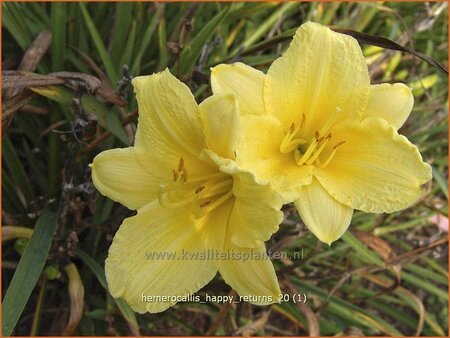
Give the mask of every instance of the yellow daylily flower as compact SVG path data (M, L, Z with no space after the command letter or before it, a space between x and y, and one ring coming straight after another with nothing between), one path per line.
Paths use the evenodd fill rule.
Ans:
M370 213L393 212L407 207L414 203L422 194L421 186L431 179L431 167L423 161L417 148L397 132L410 114L413 104L413 97L410 89L402 83L370 85L368 70L361 50L356 40L346 35L336 33L320 24L308 22L299 27L287 51L271 65L267 74L240 63L218 66L212 69L211 81L214 94L233 93L239 101L243 138L238 149L241 156L241 165L249 169L262 179L270 179L274 187L282 194L285 203L294 202L304 223L322 241L329 244L340 238L349 226L354 208Z
M219 271L224 280L242 296L248 296L253 303L262 305L277 302L280 291L273 265L267 257L264 243L278 227L283 215L280 209L282 203L278 195L270 186L236 164L235 153L240 133L240 121L238 117L238 103L232 95L220 95L208 98L198 106L189 89L166 70L155 75L136 77L133 81L139 108L139 120L134 147L108 150L96 156L91 166L93 182L101 193L137 212L136 216L125 219L114 237L105 265L108 288L113 297L122 297L138 313L163 311L207 284Z

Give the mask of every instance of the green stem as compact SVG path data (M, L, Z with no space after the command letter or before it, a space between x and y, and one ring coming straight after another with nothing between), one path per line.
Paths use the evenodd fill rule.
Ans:
M41 286L38 297L36 307L33 318L30 334L30 336L37 336L40 325L40 321L44 302L46 290L47 283L47 279L43 275Z

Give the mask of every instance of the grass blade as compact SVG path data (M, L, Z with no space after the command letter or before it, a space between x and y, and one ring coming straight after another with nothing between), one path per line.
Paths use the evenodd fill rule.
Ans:
M114 31L111 44L109 48L113 64L117 67L121 67L120 61L122 57L123 51L123 46L125 41L129 41L130 29L132 24L133 3L124 3L118 2L115 9L115 16Z
M181 53L180 58L180 69L182 74L185 74L191 72L201 54L203 47L212 37L216 30L225 19L229 12L229 7L217 14L207 25L205 25L192 41L191 45L186 45Z
M46 208L43 213L39 218L35 227L31 238L18 265L15 273L4 298L2 305L3 314L2 327L2 332L4 336L10 336L28 300L45 264L57 225L58 214Z
M433 177L437 183L439 187L447 199L448 201L448 183L444 176L433 166L432 169L433 173Z
M51 3L51 31L52 35L51 54L51 66L53 72L64 70L65 55L66 45L66 19L67 15L66 8L66 3L63 2Z
M96 261L81 249L77 248L76 252L78 256L91 270L97 278L100 284L107 290L106 276L104 270L97 261ZM139 328L135 314L129 306L124 300L119 298L115 299L115 301L123 316L127 322L134 335L139 335Z
M139 49L132 61L133 63L131 69L132 75L140 75L141 63L142 59L156 29L158 23L159 17L159 13L162 9L159 6L156 11L148 25L143 36L139 41Z
M95 46L106 69L106 72L112 85L116 85L118 80L118 76L116 70L113 65L110 56L109 56L102 40L98 31L95 26L94 22L88 12L84 3L79 3L85 22Z
M14 179L25 199L26 204L30 203L35 197L33 190L27 175L21 162L16 152L12 143L9 138L4 138L2 144L2 155L4 162L3 162L8 169L11 175Z

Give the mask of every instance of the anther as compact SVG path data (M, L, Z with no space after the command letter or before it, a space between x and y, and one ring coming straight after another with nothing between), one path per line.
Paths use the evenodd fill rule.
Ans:
M200 208L203 208L209 205L211 202L212 201L209 200L205 201L200 204Z
M176 182L178 178L178 172L173 169L172 172L173 170L173 181Z
M303 127L306 120L306 116L305 113L302 113L302 120L300 126L301 129Z
M183 170L184 166L184 159L182 158L181 157L178 165L178 171L181 172Z
M195 191L196 194L200 193L205 187L206 186L199 186Z
M333 147L333 149L337 149L337 148L345 143L346 143L346 141L342 141L338 143Z
M292 123L289 129L289 132L287 133L292 134L295 128L295 123Z
M315 152L306 162L307 165L310 165L314 163L318 158L325 147L328 143L330 139L331 134L327 134L329 135L325 138L325 140Z
M221 205L233 196L233 192L229 190L229 192L223 195L212 203L210 204L211 201L209 200L205 202L203 202L200 206L201 210L197 217L198 218L202 217L215 209ZM204 203L208 202L207 203L207 204Z
M188 177L188 173L186 167L183 166L181 170L183 172L182 177L183 175L186 179L186 181Z

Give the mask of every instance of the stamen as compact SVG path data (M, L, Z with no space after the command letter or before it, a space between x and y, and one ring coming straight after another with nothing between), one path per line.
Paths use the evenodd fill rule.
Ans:
M207 206L211 203L211 200L206 200L208 201L205 201L200 204L200 208L203 208Z
M317 158L315 162L320 169L322 165L321 159L320 161L320 158Z
M178 165L178 169L176 169L180 172L183 170L184 166L184 159L182 158L181 157Z
M224 173L220 172L216 172L216 173L208 175L202 176L191 176L190 180L189 178L189 183L201 183L205 182L209 180L221 180L225 179L229 177L229 174Z
M302 125L298 126L300 127L295 128L295 123L292 123L290 127L288 132L283 139L280 145L280 152L284 154L286 154L291 152L295 150L298 146L302 144L306 144L307 142L306 140L299 138L297 138L293 139L293 138L298 132L301 129Z
M206 207L202 207L203 203L199 206L202 208L199 214L198 213L198 218L199 218L207 214L215 209L225 202L234 195L233 194L233 193L230 189L230 191L219 198L212 203L207 205Z
M293 122L290 127L288 133L291 134L292 134L295 128L295 123Z
M331 161L335 155L336 153L336 149L333 149L333 150L324 163L319 164L318 166L322 169L326 167Z
M173 181L176 182L178 178L178 172L177 171L173 169L172 172L173 170Z
M346 141L342 141L338 143L333 147L333 149L337 149L337 148L345 143L346 143Z
M186 179L186 181L188 177L188 173L186 167L183 166L181 170L183 172L182 177L184 176Z
M306 116L305 113L302 113L302 120L300 126L301 129L303 127L306 120Z
M305 140L300 138L296 138L292 140L288 139L287 141L285 137L282 142L280 146L280 151L282 154L286 154L291 152L295 150L299 145L305 144L308 142Z
M297 164L300 166L306 163L306 162L310 157L316 148L318 144L318 143L317 139L314 139L314 140L310 145L299 161L297 161Z
M234 179L230 178L229 179L221 181L217 183L210 185L206 182L206 187L198 196L199 199L203 199L213 197L227 192L231 190L232 186L233 180Z
M310 165L314 163L318 158L325 147L329 142L331 138L331 132L325 139L325 140L316 151L313 156L310 157L306 162L307 165ZM322 139L323 141L323 136Z
M199 186L195 191L196 194L200 193L205 187L206 186Z
M307 141L301 138L294 138L303 126L305 122L306 118L306 114L302 113L302 119L300 125L296 127L294 121L291 125L288 131L282 141L280 145L280 151L282 154L286 154L291 152L295 150L299 145L305 144L308 142Z
M333 150L324 163L321 163L319 160L318 164L319 168L325 168L331 161L334 157L337 151L338 147L339 147L345 143L345 141L342 141L338 143L333 147Z
M297 163L299 162L301 158L301 154L299 150L297 150L299 149L295 150L294 154L295 162Z

